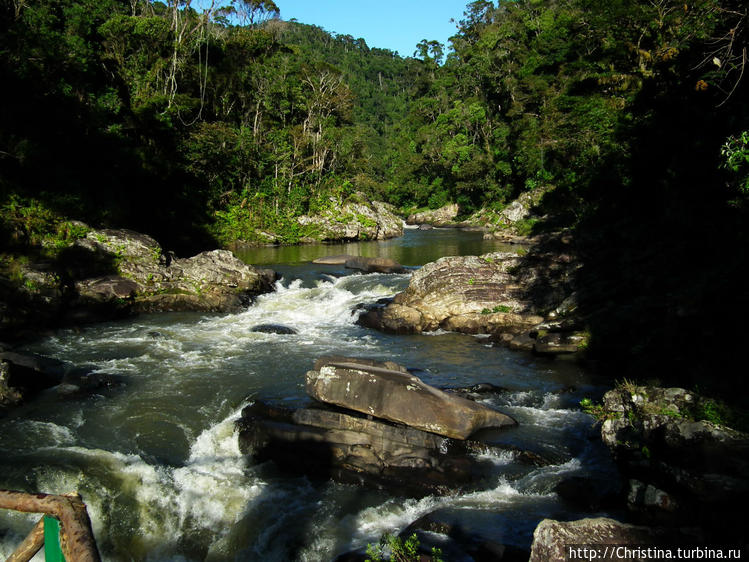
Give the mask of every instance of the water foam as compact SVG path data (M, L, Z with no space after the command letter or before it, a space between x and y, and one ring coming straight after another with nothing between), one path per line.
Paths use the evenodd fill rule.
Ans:
M182 527L189 520L199 527L209 529L225 529L240 518L251 499L259 495L263 491L264 485L261 481L253 481L246 472L246 461L239 449L234 423L241 416L241 409L234 412L224 420L202 432L191 447L189 459L185 466L174 470L173 479L177 492L175 499Z
M238 314L205 316L187 315L186 319L162 326L137 322L112 323L79 333L69 330L46 340L43 352L78 363L87 362L95 364L99 371L126 373L138 376L156 366L163 371L178 371L221 368L227 360L244 356L248 348L272 342L292 341L297 345L345 345L358 346L364 342L350 331L358 316L356 306L395 295L397 285L407 279L409 275L355 274L343 277L318 280L313 287L305 287L299 278L288 283L277 282L274 292L260 295L252 306ZM281 324L295 329L299 335L268 334L250 331L259 324Z

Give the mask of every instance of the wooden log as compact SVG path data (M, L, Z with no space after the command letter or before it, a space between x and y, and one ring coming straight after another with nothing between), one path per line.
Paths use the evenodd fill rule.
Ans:
M17 548L6 560L6 562L27 562L33 558L36 554L44 545L44 517L42 517L32 530Z
M42 513L53 516L60 521L61 531L61 547L67 560L78 562L100 562L100 558L85 505L78 494L63 495L33 494L15 491L0 490L0 508L32 513Z

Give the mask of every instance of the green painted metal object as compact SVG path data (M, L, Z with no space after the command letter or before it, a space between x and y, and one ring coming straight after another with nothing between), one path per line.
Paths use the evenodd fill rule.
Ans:
M59 521L53 517L44 515L44 540L45 562L65 562L65 559L61 549L59 537L60 537L60 530Z

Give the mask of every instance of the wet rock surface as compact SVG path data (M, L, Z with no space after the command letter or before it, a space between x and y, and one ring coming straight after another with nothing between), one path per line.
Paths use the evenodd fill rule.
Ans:
M297 330L288 326L283 325L279 324L261 324L251 328L251 331L254 332L274 334L287 335L292 335L299 334Z
M418 377L398 370L348 361L332 361L306 374L306 389L308 394L317 400L426 431L459 439L466 439L477 430L488 427L495 428L518 425L515 420L506 415L461 397L443 392L422 382Z
M442 417L461 417L429 409L435 394L444 408L454 408L449 404L459 404L474 422L479 418L485 423L515 425L514 420L500 413L455 396L450 396L426 385L409 373L405 367L393 363L340 357L326 357L318 360L312 375L308 374L308 391L319 401L310 407L290 410L258 402L246 407L238 424L241 450L259 460L273 460L283 469L300 471L321 477L391 489L405 495L445 494L451 491L481 487L490 467L474 455L496 449L504 451L513 449L464 439L448 437L423 428L445 428ZM362 405L363 389L356 379L376 389L371 408ZM350 394L356 408L329 399L330 391L336 396ZM392 411L399 411L403 398L408 398L412 406L405 416L392 416ZM452 429L445 433L466 435L474 432L459 419L459 432ZM532 455L524 456L518 453L519 462L533 464L544 461ZM409 417L416 410L421 416L414 420ZM404 395L398 397L398 386L401 382ZM321 372L326 381L318 381ZM435 419L427 421L431 411ZM394 379L398 384L387 384ZM379 382L370 382L374 376ZM400 417L400 423L392 420Z
M59 395L63 397L78 397L122 387L127 382L123 376L98 372L94 372L95 367L78 366L55 359L30 353L20 353L12 351L2 351L0 355L0 409L16 406L33 398L40 393L49 389L56 388Z
M514 252L498 252L477 256L446 257L425 265L414 273L407 288L383 306L371 306L359 316L358 323L366 327L399 334L430 332L440 329L471 334L489 334L493 342L519 350L524 350L551 357L576 354L586 348L589 335L583 330L584 322L576 316L574 273L580 266L575 256L571 237L562 233L547 237L545 245L522 255Z
M713 402L685 389L635 385L628 384L607 392L602 403L606 418L601 427L601 437L611 450L628 482L628 507L645 521L678 524L684 522L699 524L711 535L728 536L740 532L734 516L749 497L749 435L705 419L699 419L711 410Z

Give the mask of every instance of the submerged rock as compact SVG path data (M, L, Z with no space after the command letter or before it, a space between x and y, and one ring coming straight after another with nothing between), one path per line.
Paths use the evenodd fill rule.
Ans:
M253 327L249 330L252 332L269 333L285 335L293 335L298 334L297 330L293 328L279 324L261 324Z
M344 265L346 261L352 258L357 257L350 254L338 254L336 255L324 256L316 259L311 262L315 264L330 265Z
M44 390L60 384L64 377L67 365L61 361L37 355L8 351L0 353L0 401L8 406L17 404L30 398Z
M390 258L357 256L346 254L340 254L317 258L311 263L326 265L343 265L347 268L360 270L366 273L402 273L408 270L396 261Z
M403 266L394 260L389 258L371 257L362 257L358 256L347 259L344 264L346 268L360 270L366 273L402 273L407 271Z
M86 395L123 386L126 379L118 375L93 372L95 367L77 366L55 359L30 353L0 352L0 406L14 406L31 399L43 391L56 387L58 394L69 397Z
M518 423L511 417L469 400L443 392L422 382L418 377L400 370L364 365L359 362L345 360L319 365L318 370L308 371L306 379L307 394L320 401L339 406L448 437L464 439L481 428L514 426Z

